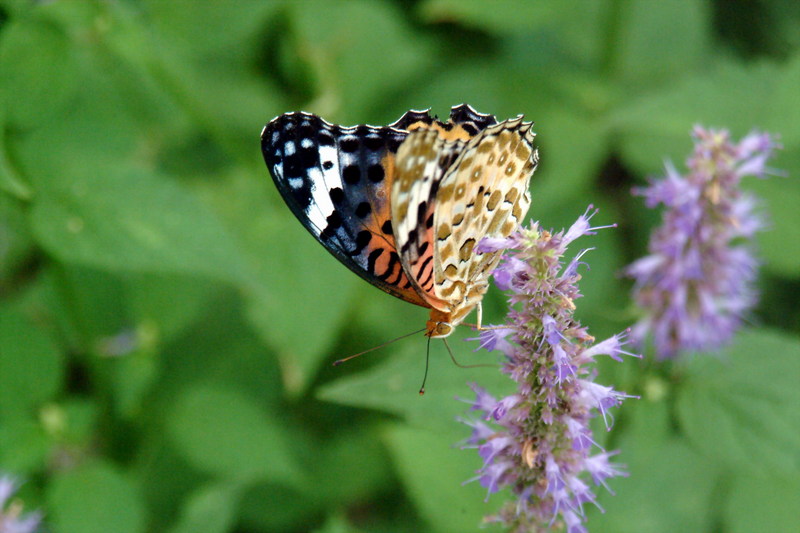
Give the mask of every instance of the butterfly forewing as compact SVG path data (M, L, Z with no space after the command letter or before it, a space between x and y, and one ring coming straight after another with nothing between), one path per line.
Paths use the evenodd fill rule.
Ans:
M408 133L395 127L378 128L365 125L347 128L330 124L314 115L303 113L287 113L271 121L262 132L262 150L268 167L283 198L300 221L334 256L359 275L383 290L412 303L426 305L404 273L395 245L390 210L389 190L394 176L394 154ZM427 113L410 111L396 123L424 122Z

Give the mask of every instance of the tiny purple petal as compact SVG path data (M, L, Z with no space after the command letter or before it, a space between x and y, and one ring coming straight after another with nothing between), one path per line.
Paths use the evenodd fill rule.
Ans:
M592 211L593 207L591 204L587 209L569 229L564 236L562 241L564 245L568 245L573 241L583 235L591 235L595 233L592 230L589 223L591 219L599 210L595 209Z
M509 356L513 350L514 345L505 338L514 331L510 328L502 328L490 326L489 329L482 330L477 338L467 338L466 341L480 340L480 346L472 351L479 351L481 348L490 352L498 350Z
M499 436L497 437L488 439L483 445L479 447L479 455L483 458L485 463L489 464L500 453L509 448L514 448L515 442L510 436Z
M15 493L18 488L18 485L15 479L10 476L5 475L0 478L0 510L4 507L8 499Z
M546 490L552 494L562 489L564 485L561 475L561 471L559 466L552 456L549 456L545 462L545 472L548 483Z
M584 265L587 269L589 268L588 263L580 261L583 255L584 255L595 248L588 248L582 250L577 256L572 259L568 265L561 274L560 279L564 279L569 278L577 274L577 270L580 265Z
M498 401L484 389L473 383L468 384L476 394L476 399L470 410L473 411L481 411L488 414L493 411Z
M573 511L569 510L565 510L562 514L566 528L567 533L588 533L588 529L584 526L582 517Z
M470 437L464 441L466 445L461 447L470 447L474 448L477 445L493 436L495 434L495 430L494 430L484 422L480 420L473 420L459 417L457 420L473 428L473 431Z
M504 418L510 409L511 409L518 404L521 398L517 395L511 395L497 402L494 408L491 412L492 417L496 422Z
M603 485L607 490L613 494L613 492L607 484L606 479L613 477L627 477L628 473L622 470L616 465L612 464L609 460L611 456L616 455L616 452L603 452L586 458L585 465L593 480L596 485Z
M553 317L545 314L542 318L542 324L544 332L544 339L555 348L557 347L564 338L558 329L559 325Z
M504 462L494 462L486 466L482 470L482 474L479 479L481 486L488 489L487 500L490 494L498 491L501 482L509 470L513 468L513 463L509 461Z
M481 253L501 251L514 246L513 240L506 238L497 238L485 237L475 246L474 251Z
M492 275L496 286L503 291L514 289L514 281L517 276L528 269L527 264L515 257L509 257L496 268Z
M600 342L585 350L580 354L579 358L588 358L592 359L597 355L604 354L619 362L623 362L620 354L641 358L641 355L636 354L623 350L623 346L626 344L630 334L630 328L605 340Z

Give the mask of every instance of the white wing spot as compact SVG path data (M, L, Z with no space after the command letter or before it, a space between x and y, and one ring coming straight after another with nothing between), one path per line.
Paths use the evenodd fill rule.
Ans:
M333 166L330 169L322 170L322 177L324 186L328 191L337 187L342 188L342 184L339 165L338 150L332 146L320 146L319 151L320 162L331 162Z
M321 230L327 226L327 218L335 211L329 192L329 187L325 182L321 170L317 167L307 169L307 179L312 183L312 195L313 199L312 204L316 206L316 210L307 214L313 223Z

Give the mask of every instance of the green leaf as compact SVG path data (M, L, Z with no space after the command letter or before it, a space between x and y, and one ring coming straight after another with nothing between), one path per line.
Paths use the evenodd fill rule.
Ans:
M370 370L356 375L342 378L320 388L317 395L319 399L359 407L376 409L402 416L410 423L424 428L462 428L464 438L470 433L468 427L455 421L456 417L465 414L468 406L454 398L474 399L474 394L466 383L475 381L498 397L511 392L514 384L508 377L500 373L499 368L459 368L454 366L441 343L432 341L429 373L425 395L419 398L418 393L425 369L425 339L421 335L404 341L408 344L392 358ZM476 355L466 351L478 346L474 343L467 345L459 341L458 333L447 340L460 364L494 364L498 356L481 351Z
M744 188L752 191L763 204L763 209L759 206L758 210L763 211L768 224L764 231L758 233L756 237L758 244L757 255L765 260L764 268L791 279L796 277L800 271L800 232L797 227L797 207L800 203L800 183L795 169L800 169L800 147L788 152L779 152L775 162L770 161L769 166L784 170L789 173L788 178L775 176L765 180L751 179L744 183Z
M118 533L137 533L145 531L145 510L139 494L129 480L112 465L102 462L95 462L77 468L64 474L57 475L48 489L47 498L49 511L47 519L58 533L107 533L111 531Z
M299 222L287 216L279 219L265 211L256 217L274 218L268 230L251 240L249 248L251 260L260 273L259 279L266 282L249 295L247 316L265 342L274 347L281 366L286 389L293 395L300 395L311 382L322 364L329 356L346 318L346 314L354 297L354 288L364 282L337 261L303 229Z
M730 487L730 491L724 509L725 530L734 533L744 533L756 531L792 531L800 522L800 508L797 504L800 500L800 478L791 478L757 476L739 473L735 475Z
M21 204L8 196L0 193L0 291L9 289L13 281L13 277L25 269L25 262L33 252L34 244L27 222L27 218Z
M206 56L227 51L239 53L252 47L252 40L263 28L266 18L283 4L273 0L248 0L229 3L180 1L164 2L157 0L146 0L145 4L149 19L161 32L171 37L174 43L186 48L199 55ZM202 33L196 30L201 27L205 29Z
M329 516L327 520L323 526L317 529L313 530L313 533L361 533L363 530L357 528L351 524L349 522L344 514L340 513L335 515Z
M320 502L315 499L286 486L269 483L264 483L248 489L242 497L241 510L241 520L242 528L247 531L290 531L294 529L306 532L315 521L316 516L320 511Z
M207 307L209 301L220 288L208 283L198 283L198 279L188 276L182 276L157 273L131 273L123 277L125 301L129 314L141 328L156 329L151 333L161 342L166 342L181 334L196 321Z
M13 472L19 475L34 474L44 468L50 458L51 450L51 442L41 425L31 420L18 419L9 421L5 420L0 424L0 471L7 472Z
M536 220L540 220L539 212L549 210L556 212L568 212L571 208L576 211L573 221L582 213L581 203L588 205L591 201L587 195L592 190L595 174L602 165L608 149L607 132L605 128L578 110L557 107L541 109L537 106L525 112L537 123L534 128L537 133L536 143L540 149L541 166L534 175L530 188L532 196L531 217Z
M64 362L58 348L48 335L18 312L5 308L0 308L0 419L27 418L44 402L50 399L59 392L64 372Z
M678 389L677 408L680 424L692 444L708 457L736 471L785 474L800 473L800 411L797 407L800 401L800 341L768 330L748 330L738 336L733 346L724 351L721 359L700 355L695 356L686 370L686 382Z
M301 395L316 376L322 364L330 355L360 291L371 291L373 298L391 300L395 299L371 287L338 262L301 225L286 206L275 188L263 162L259 161L256 180L251 173L238 171L222 180L206 183L200 189L202 196L224 220L226 227L231 228L254 274L255 283L245 295L247 308L246 316L253 329L279 360L285 389L292 397Z
M10 194L20 199L28 200L32 197L33 192L27 180L21 176L18 170L9 157L6 135L6 126L2 108L0 110L0 191L4 190ZM0 201L4 201L1 197Z
M622 446L624 461L633 454L633 459L628 465L629 478L615 478L611 482L615 494L606 493L602 487L598 488L599 502L606 512L601 512L593 506L587 506L587 523L592 532L635 533L646 531L651 533L683 531L708 531L712 529L713 510L712 495L718 480L717 472L712 465L680 439L674 438L649 449L647 440L628 441Z
M302 3L290 3L290 14L298 49L303 50L303 58L309 63L317 78L317 98L310 110L334 119L331 115L337 114L353 121L367 121L369 107L381 104L387 93L408 82L412 76L419 74L431 61L430 46L423 34L411 32L402 19L400 10L389 2L371 2L363 0L349 0L333 3L322 0L310 0Z
M612 532L704 531L711 520L709 503L716 485L717 473L713 465L691 450L685 442L674 437L670 410L672 406L664 395L663 383L650 378L643 385L644 394L641 400L628 400L620 412L613 430L607 434L613 442L600 442L606 449L620 451L613 459L629 475L608 480L611 492L601 487L595 488L599 505L606 511L601 513L595 506L588 507L587 524L591 531Z
M487 503L483 501L487 494L485 489L477 482L463 483L475 476L475 470L481 466L482 460L474 449L462 450L454 445L463 438L449 431L420 429L395 424L386 432L386 440L407 492L419 512L435 532L477 531L484 516L496 511L504 495L497 495Z
M366 500L390 486L395 478L384 446L375 436L375 427L369 426L364 429L349 426L348 430L332 436L316 443L312 457L312 467L313 479L308 491L309 498L328 508L344 506L353 501ZM359 471L359 475L351 474Z
M61 260L119 272L137 272L184 273L208 276L244 285L251 281L250 273L243 261L239 251L215 216L184 190L168 180L149 173L131 171L107 174L96 179L85 179L68 187L43 190L34 203L31 220L35 236L44 248Z
M40 416L43 426L58 444L73 449L80 449L87 450L91 447L96 436L100 409L94 400L80 397L70 397L63 402L56 404L50 404L43 409Z
M182 509L178 523L170 529L170 533L194 533L202 531L204 533L226 533L232 530L236 523L236 516L241 487L237 485L228 483L218 484L202 485L189 495Z
M52 21L36 16L24 16L4 25L0 49L0 95L4 95L0 101L0 117L4 112L8 121L18 127L31 127L45 122L62 111L79 87L79 62L71 43L65 32Z
M202 471L212 473L225 479L244 481L272 480L279 483L290 484L297 481L299 474L291 452L289 436L279 420L270 416L241 393L215 387L195 385L179 396L167 419L169 435L176 449L194 466Z
M527 2L520 3L514 0L496 0L492 2L486 2L482 0L427 0L419 6L420 15L428 22L458 22L475 28L482 29L502 35L510 31L530 30L547 23L552 17L557 15L558 11L555 3Z
M166 407L174 404L178 395L183 393L184 387L190 387L200 382L211 382L241 391L266 405L280 405L284 398L284 390L281 383L278 365L272 353L265 351L263 343L255 334L241 315L241 301L233 294L224 294L212 300L194 325L181 336L164 346L161 357L159 382L153 391L159 403Z
M628 94L634 92L633 86L653 86L668 82L700 66L710 49L711 7L699 0L686 0L679 2L653 2L649 0L635 0L618 5L624 6L614 12L618 20L612 21L615 31L607 37L612 39L616 54L611 60L613 71L622 81Z
M70 337L74 336L70 347L80 352L107 355L111 354L104 345L109 343L107 339L130 327L129 318L126 313L123 286L119 277L105 270L74 265L56 263L49 267L43 279L43 293L38 295L40 305L46 306L50 320Z
M119 357L112 357L107 362L111 376L114 398L113 407L120 418L133 419L141 414L145 407L144 402L147 394L155 383L158 377L158 359L152 351L147 349L137 349L132 352L123 354ZM127 344L131 336L140 337L147 335L131 331L124 331L120 335L123 339L121 344ZM143 342L137 339L132 342Z
M800 106L796 106L795 90L800 82L800 56L784 64L755 63L744 66L733 63L722 63L715 68L706 69L694 76L666 86L660 91L645 95L633 101L627 101L609 116L609 126L616 128L621 137L622 156L635 168L646 174L663 173L663 160L683 161L690 150L689 134L693 125L700 124L708 127L727 128L737 138L756 128L778 134L786 148L796 148L800 143Z

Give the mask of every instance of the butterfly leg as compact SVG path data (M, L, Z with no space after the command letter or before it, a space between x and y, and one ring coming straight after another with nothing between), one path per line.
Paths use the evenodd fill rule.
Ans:
M471 328L478 331L486 331L490 330L505 329L509 327L505 324L499 325L488 325L484 326L482 323L482 307L481 303L476 304L477 319L477 323L474 324L466 322L462 322L462 324Z
M474 324L466 322L463 322L463 324L474 329L478 331L483 331L493 329L497 329L504 326L483 326L482 321L482 302L476 303L477 323Z

